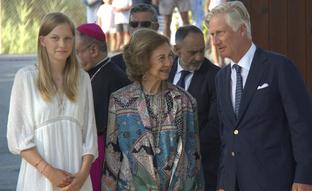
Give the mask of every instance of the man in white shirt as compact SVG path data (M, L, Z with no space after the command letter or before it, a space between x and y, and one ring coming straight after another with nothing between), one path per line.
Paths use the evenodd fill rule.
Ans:
M220 68L213 64L204 56L205 47L204 36L201 30L197 27L193 25L187 25L179 28L176 33L175 42L176 44L174 49L177 56L174 61L169 77L169 81L180 86L191 94L197 100L198 120L201 152L202 158L202 162L205 180L205 191L215 191L217 183L217 172L219 161L219 150L220 146L219 129L219 124L217 115L216 104L215 77Z

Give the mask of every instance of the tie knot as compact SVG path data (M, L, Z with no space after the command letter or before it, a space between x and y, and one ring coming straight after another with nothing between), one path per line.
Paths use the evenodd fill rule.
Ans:
M237 65L239 64L234 64L233 67L236 71L237 73L241 73L241 66Z
M177 85L183 88L185 88L185 78L188 74L192 73L191 72L184 70L182 70L181 73L179 81L178 80Z
M179 78L185 78L189 73L190 75L190 71L182 70L181 73L181 77Z

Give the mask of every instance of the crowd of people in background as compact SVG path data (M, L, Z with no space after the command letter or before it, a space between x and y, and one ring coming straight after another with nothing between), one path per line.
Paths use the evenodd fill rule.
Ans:
M159 21L160 26L157 31L171 39L171 44L175 44L174 38L176 30L179 26L190 24L192 24L203 30L205 30L204 18L210 9L227 0L198 0L194 1L188 0L181 0L177 1L171 0L129 0L125 1L113 0L93 0L91 5L87 0L83 0L87 8L87 23L96 23L101 27L107 38L108 50L113 53L122 51L123 47L129 40L129 28L132 23L128 23L130 8L142 3L152 5L157 12L157 16ZM224 65L224 61L219 55L213 44L211 44L209 38L205 38L206 44L206 54L213 63L221 67ZM143 24L148 25L148 22Z
M312 140L310 136L312 132L312 100L296 67L287 57L257 47L252 40L249 12L241 1L224 2L220 0L197 1L192 5L191 0L154 0L150 1L112 0L83 0L87 7L88 22L75 27L70 18L61 12L48 13L43 19L39 29L37 63L19 70L15 77L11 95L7 135L9 151L21 155L22 160L16 190L83 191L117 191L121 190L146 191L312 191ZM172 38L170 28L173 9L177 7L183 21ZM206 56L207 46L211 49L213 59L209 60ZM164 17L164 30L160 32L160 16ZM203 32L203 22L208 28L207 34ZM107 53L115 50L119 52L112 56ZM226 57L229 63L224 65Z

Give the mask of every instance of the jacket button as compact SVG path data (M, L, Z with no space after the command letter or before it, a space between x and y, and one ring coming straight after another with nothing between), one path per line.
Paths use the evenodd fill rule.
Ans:
M240 132L236 129L235 131L234 129L234 135L238 135L239 133Z

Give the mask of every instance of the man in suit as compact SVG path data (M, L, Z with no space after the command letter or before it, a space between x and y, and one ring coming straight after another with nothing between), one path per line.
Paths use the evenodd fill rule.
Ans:
M129 22L129 29L130 35L135 31L141 28L149 28L154 30L157 31L159 27L157 12L153 5L142 3L143 4L138 4L133 6L130 11ZM124 54L120 53L111 57L112 61L113 62L119 66L123 71L126 71L126 66L123 57L123 55Z
M195 26L191 25L187 25L179 28L176 33L175 40L175 51L177 56L173 64L169 78L169 81L180 86L186 90L196 99L198 108L198 116L201 152L205 178L206 191L216 191L217 175L217 171L220 145L218 123L216 105L215 78L217 71L218 73L219 68L213 64L207 59L204 56L205 47L204 36L201 30Z
M303 191L312 190L312 114L312 101L302 78L294 65L289 59L282 55L264 50L258 47L252 42L250 20L248 12L244 5L239 0L220 4L207 15L207 23L212 41L218 49L222 57L227 57L231 59L231 63L221 70L216 77L217 98L219 118L221 122L221 141L222 145L221 152L218 186L219 190L232 191Z
M104 140L106 136L109 98L111 93L130 83L125 73L117 66L112 63L107 55L107 46L104 33L98 25L93 23L88 24L83 24L77 27L76 46L76 52L81 64L85 71L89 72L92 86L94 104L98 141L99 156L92 165L90 173L94 191L101 191L100 181L101 182L102 169L104 157Z

